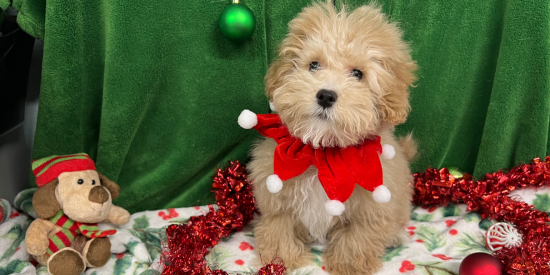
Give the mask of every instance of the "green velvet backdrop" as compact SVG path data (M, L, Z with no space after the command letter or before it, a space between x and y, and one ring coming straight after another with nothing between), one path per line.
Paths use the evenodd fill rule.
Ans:
M13 0L12 5L20 11L19 22L25 31L45 41L41 97L33 158L86 151L96 160L98 170L119 183L123 191L116 203L132 211L196 205L212 202L209 191L214 168L230 159L246 160L248 148L256 133L238 128L236 119L241 110L247 108L260 114L269 111L262 84L268 63L273 59L276 47L285 34L287 23L311 0L242 0L256 15L258 24L252 40L242 45L235 45L223 38L217 27L218 16L230 1L185 0L148 1L100 0L42 0ZM420 155L413 164L413 171L422 171L428 167L456 166L477 176L548 154L549 144L550 97L549 93L550 13L549 0L467 0L461 1L377 0L393 20L400 22L420 67L419 80L411 95L413 110L407 123L398 128L398 135L413 131L420 144ZM363 0L346 0L351 7L368 2Z

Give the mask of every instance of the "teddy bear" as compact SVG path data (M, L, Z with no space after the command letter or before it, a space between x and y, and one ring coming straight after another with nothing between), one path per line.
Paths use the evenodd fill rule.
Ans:
M38 188L33 197L32 203L38 218L32 222L27 231L25 242L27 250L40 264L47 265L49 273L53 275L75 275L80 274L88 267L100 267L106 264L110 257L111 243L107 236L115 234L117 230L99 230L97 222L107 222L119 225L126 224L130 218L130 213L126 210L112 204L112 200L119 196L120 188L117 184L96 171L94 161L85 153L46 157L32 162L32 168Z

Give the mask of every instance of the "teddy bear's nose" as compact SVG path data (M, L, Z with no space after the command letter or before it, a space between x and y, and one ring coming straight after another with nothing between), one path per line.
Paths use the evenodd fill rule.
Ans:
M96 186L90 190L89 197L88 196L89 201L97 203L102 204L107 201L108 201L109 197L109 195L107 191L101 186Z

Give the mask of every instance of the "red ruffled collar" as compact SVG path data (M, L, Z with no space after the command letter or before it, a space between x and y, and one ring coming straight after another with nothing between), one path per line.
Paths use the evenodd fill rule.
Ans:
M274 172L281 180L285 181L302 174L313 164L318 170L318 177L329 199L344 202L352 195L356 183L363 188L371 192L383 184L382 168L379 156L382 152L379 135L372 139L365 140L362 144L345 148L331 147L314 149L310 144L305 144L299 139L292 136L277 114L257 115L258 123L253 128L266 137L275 139L278 144L275 150L274 165Z

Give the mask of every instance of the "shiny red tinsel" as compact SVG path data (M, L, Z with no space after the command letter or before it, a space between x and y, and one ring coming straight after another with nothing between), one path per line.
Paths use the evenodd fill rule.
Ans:
M187 223L170 225L166 231L167 240L163 245L163 254L164 270L162 274L171 275L228 275L224 270L210 270L205 259L206 253L223 238L234 232L239 231L252 219L255 212L255 202L252 192L252 185L247 181L245 167L237 161L231 163L227 169L219 169L214 179L212 190L219 208L216 212L211 205L210 210L205 216L193 216ZM283 275L286 268L282 263L273 262L266 265L260 269L258 275Z
M415 195L412 201L418 205L445 205L451 202L456 203L465 203L469 206L467 210L480 213L483 218L489 218L514 224L523 237L523 242L520 247L509 249L505 248L495 253L496 257L500 259L505 266L507 274L535 274L539 275L550 274L549 262L550 258L550 219L547 213L535 209L530 205L513 199L508 196L516 188L548 186L550 182L550 157L547 156L544 161L537 157L531 163L516 167L507 172L500 171L486 175L482 180L475 180L467 174L460 178L450 175L448 169L428 169L423 173L414 174Z

